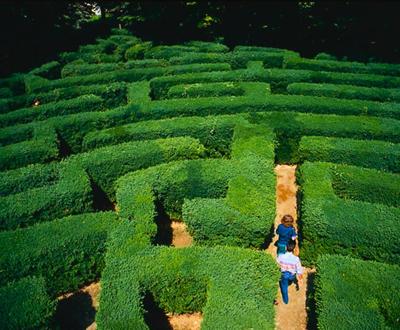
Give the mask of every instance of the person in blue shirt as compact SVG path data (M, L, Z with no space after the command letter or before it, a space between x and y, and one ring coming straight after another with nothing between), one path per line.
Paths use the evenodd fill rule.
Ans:
M277 227L276 233L279 237L277 243L277 254L283 254L287 251L286 250L287 245L290 240L295 240L297 236L296 232L293 226L294 220L292 216L290 215L284 215L281 220L281 224Z

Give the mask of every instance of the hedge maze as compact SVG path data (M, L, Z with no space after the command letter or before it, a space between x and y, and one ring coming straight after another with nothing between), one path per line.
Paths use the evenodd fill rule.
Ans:
M150 296L162 310L174 313L202 312L202 329L271 329L275 327L273 301L277 293L279 271L275 262L263 249L271 242L274 228L276 183L274 168L277 163L299 164L297 170L301 258L306 265L316 266L315 300L318 329L392 329L400 327L400 248L398 244L400 209L400 65L339 61L323 55L307 60L294 51L264 47L238 46L232 49L217 43L194 41L181 45L164 46L141 40L122 30L113 30L109 37L79 48L27 73L18 73L0 80L0 312L0 328L9 329L57 327L54 317L58 297L100 279L101 292L96 324L99 329L148 329L146 299ZM163 239L163 220L176 219L185 223L194 241L193 246L178 249Z

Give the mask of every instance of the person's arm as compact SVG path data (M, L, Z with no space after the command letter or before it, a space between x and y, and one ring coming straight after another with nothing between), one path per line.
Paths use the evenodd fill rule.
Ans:
M299 257L298 259L297 257L298 261L296 264L296 272L298 280L299 285L302 285L303 283L303 268L302 266Z
M275 233L277 234L275 235L279 235L279 230L281 225L278 225L278 226Z
M292 240L296 240L297 236L297 235L296 231L294 227L292 227L292 231L291 236Z

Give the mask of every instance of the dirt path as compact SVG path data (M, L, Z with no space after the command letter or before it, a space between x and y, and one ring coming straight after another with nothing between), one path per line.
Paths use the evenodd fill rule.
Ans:
M191 246L193 242L193 238L191 236L187 231L187 228L185 223L181 221L174 221L174 219L171 223L172 235L172 246L179 248Z
M281 294L278 287L278 304L275 308L276 313L275 322L276 329L281 330L302 330L307 328L307 316L306 295L312 274L309 279L309 276L314 270L305 268L304 271L303 283L298 290L294 284L289 287L289 304L285 305L282 301ZM283 215L290 214L295 220L295 227L297 232L297 202L296 197L297 189L295 173L297 166L279 165L274 169L277 176L276 197L276 209L275 228L278 226ZM276 248L274 244L278 237L275 235L272 242L266 250L276 258ZM298 255L298 249L296 246L295 254Z

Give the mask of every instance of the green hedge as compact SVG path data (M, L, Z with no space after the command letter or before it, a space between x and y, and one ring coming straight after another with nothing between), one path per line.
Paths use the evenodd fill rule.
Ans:
M357 140L344 138L309 136L305 136L300 139L299 152L301 160L314 161L326 161L336 163L341 163L360 166L367 167L398 173L400 172L400 145L382 141L364 140Z
M220 43L214 42L208 42L195 40L193 41L189 41L185 43L185 45L191 47L195 47L197 48L199 52L213 52L217 53L222 52L222 53L227 52L229 51L229 47Z
M170 98L191 98L195 97L218 96L242 96L244 93L244 91L238 83L232 83L226 82L224 83L217 83L201 84L201 83L185 85L175 85L169 89L167 97Z
M217 160L207 161L190 161L163 165L140 172L131 173L117 181L117 198L118 208L122 217L135 220L137 235L150 242L155 239L156 227L154 220L154 200L158 199L162 202L167 213L179 218L183 215L183 219L188 225L189 231L193 234L195 241L210 245L223 244L245 246L261 246L269 233L273 222L275 207L274 191L275 187L275 178L273 172L274 146L273 137L269 131L264 128L253 126L236 126L233 140L231 162ZM226 198L215 204L212 200L202 198L222 198L226 193ZM221 204L227 211L221 215ZM206 207L207 204L208 214L204 211Z
M83 149L88 150L108 145L113 145L124 142L136 140L146 140L161 138L181 136L188 136L199 139L202 144L207 148L207 153L213 155L224 155L229 154L231 140L234 125L239 122L243 122L242 118L235 116L221 116L213 117L191 117L177 118L153 121L146 121L119 126L99 131L93 131L87 134L83 141Z
M0 198L0 229L12 229L32 224L36 222L48 220L66 215L93 211L93 198L90 180L94 181L107 195L110 199L114 201L114 181L119 177L129 172L161 163L179 159L202 157L205 148L197 141L191 138L180 137L163 140L132 142L109 147L100 148L88 153L84 153L71 157L64 161L55 169L53 164L29 167L29 169L9 172L4 185L12 194ZM17 192L12 187L17 183L22 186ZM59 180L54 183L55 177L59 176ZM45 184L45 180L50 180L49 185Z
M49 297L47 293L44 279L40 277L27 277L15 282L10 283L6 286L0 287L0 328L6 330L31 329L49 329L51 319L55 310L56 302Z
M22 192L29 189L42 187L46 185L50 185L56 183L60 178L59 163L55 162L47 164L35 164L12 170L0 172L0 196L5 196Z
M108 72L90 74L82 76L74 76L56 80L48 80L34 76L27 76L25 79L26 88L28 93L43 91L47 91L58 88L70 87L76 85L104 84L119 81L133 82L143 80L148 80L154 77L166 75L171 75L191 72L227 71L232 67L227 63L201 63L203 64L182 65L163 67L140 68L125 70L120 70Z
M37 224L28 228L20 229L0 233L0 244L2 252L0 259L0 267L2 271L0 275L0 284L3 285L9 281L27 276L43 276L46 281L46 286L52 295L58 295L63 292L72 291L85 284L98 279L104 266L104 256L106 248L106 240L109 233L119 224L116 213L110 212L97 212L70 216L45 223Z
M59 101L37 106L38 107L25 108L17 110L4 114L0 115L0 127L13 125L35 121L39 121L47 119L51 117L60 116L81 112L96 111L103 108L103 100L101 97L94 95L84 95L71 100Z
M122 56L121 55L113 54L93 53L87 52L89 53L77 52L64 52L59 54L59 61L63 64L71 62L78 60L82 60L88 63L113 63L118 62L122 60Z
M129 61L130 60L143 59L144 57L145 52L149 51L152 47L152 42L141 42L143 43L138 43L133 45L127 49L124 55L125 59Z
M157 67L163 67L167 66L168 62L162 60L154 59L148 59L146 60L133 60L123 63L115 63L93 64L85 64L71 63L64 66L61 72L61 76L64 78L71 76L78 76L94 74L100 72L107 72L120 70L135 69L139 69Z
M319 96L349 99L358 99L375 101L386 102L400 102L400 91L397 89L363 87L347 85L324 84L302 83L295 83L288 85L287 89L290 94L301 95Z
M374 262L348 258L335 255L320 257L317 265L316 286L315 296L317 301L318 329L332 329L333 325L338 329L352 329L356 330L367 329L397 329L400 325L400 300L398 294L400 290L400 268L397 266Z
M257 46L237 45L239 46L235 46L233 50L235 52L241 51L242 52L260 52L258 51L265 52L280 53L299 54L295 52L290 50L280 48L268 47Z
M333 60L311 59L296 57L285 57L284 68L293 69L301 69L317 71L331 71L352 73L389 75L392 76L398 76L400 73L400 64L370 63L365 64L358 62L337 61Z
M221 244L260 247L266 240L273 225L275 210L275 190L274 159L274 136L268 129L255 125L242 126L238 125L235 129L233 140L231 157L233 162L232 166L239 166L240 171L229 182L223 208L222 201L206 200L202 198L196 198L185 202L182 212L185 220L196 241L209 245Z
M179 45L159 45L161 46L156 46L151 48L144 52L144 58L165 59L169 60L168 59L175 56L180 56L181 54L198 52L199 48L191 46Z
M2 87L4 88L0 88L0 99L9 98L13 97L13 93L11 89L7 87Z
M322 52L317 54L316 54L314 58L316 60L337 60L336 56L333 55L328 53Z
M29 74L32 74L40 76L49 79L56 79L60 78L61 70L61 65L59 62L55 61L51 61L51 62L46 63L30 71Z
M15 73L6 78L1 78L0 81L0 88L9 88L13 91L13 95L19 95L25 93L24 78L25 75L20 73Z
M81 151L81 146L82 140L85 134L92 130L99 129L103 129L112 126L124 124L132 121L132 117L139 107L133 106L128 108L116 108L108 111L92 112L88 112L51 118L45 121L16 125L0 129L0 145L7 145L32 139L35 129L46 126L53 127L57 132L61 138L63 138L73 154Z
M302 191L301 218L301 232L302 236L301 259L308 263L315 263L319 255L336 253L367 259L400 264L400 248L396 242L400 232L397 221L400 215L400 209L393 206L400 190L400 179L398 174L390 174L368 169L355 168L350 166L327 163L307 163L301 165L299 178ZM345 183L337 178L342 176L349 181ZM365 197L359 197L363 190ZM382 178L381 182L377 187L375 185ZM382 193L387 187L386 194ZM361 176L365 180L360 180Z
M262 94L256 95L251 95L240 97L208 97L192 99L180 99L160 100L154 101L147 105L143 106L140 110L136 112L136 116L139 120L156 119L183 116L200 116L241 113L241 112L272 111L291 111L309 113L348 115L367 115L381 117L389 117L400 119L400 104L396 103L383 103L370 101L337 99L324 97L319 97L296 95L268 95L268 91L265 87Z
M56 132L52 127L46 126L41 127L39 126L34 129L34 135L32 139L14 144L11 144L0 148L0 171L12 169L35 163L45 163L57 159L59 156L58 142Z
M92 94L100 96L104 101L104 105L109 108L115 107L121 105L126 104L127 94L127 88L126 83L122 82L112 83L113 84L101 85L77 86L55 89L49 92L23 95L7 99L0 100L0 113L5 113L18 108L27 107L31 107L34 102L38 100L42 104L70 99L87 94Z
M279 274L275 263L271 257L262 252L229 247L216 247L212 248L194 247L183 249L176 249L165 247L149 247L139 251L134 241L129 239L133 234L129 223L125 223L113 235L115 240L108 244L112 246L106 256L106 267L102 275L101 283L102 291L99 310L96 316L96 322L99 329L114 329L119 328L148 329L145 319L145 307L143 307L143 296L150 292L159 306L169 312L181 313L197 311L203 311L202 329L241 328L274 329L274 310L272 302L276 295L276 284Z
M255 123L263 124L277 131L285 134L286 136L298 139L305 135L331 136L338 137L345 137L365 140L372 139L394 142L400 142L400 121L388 118L382 118L367 116L348 116L306 113L286 112L276 112L252 113L248 115L244 115L250 122Z
M173 65L193 64L196 63L224 63L229 62L230 58L230 54L216 53L210 53L206 52L208 53L185 53L178 56L171 57L168 62Z
M237 81L251 81L266 82L281 85L286 85L297 82L322 83L344 84L371 87L392 88L396 88L400 86L400 78L396 77L376 75L361 74L326 72L321 72L306 70L280 69L276 68L265 69L258 68L252 69L242 69L225 72L206 72L193 74L190 73L179 75L155 78L151 80L151 87L156 98L163 98L167 93L168 89L174 85L181 84L216 82ZM252 59L246 58L246 65ZM233 63L231 67L235 67Z
M71 157L69 162L73 164L78 164L86 170L90 176L109 197L114 200L114 189L113 184L116 179L129 172L143 168L174 160L189 158L197 158L202 156L204 152L204 146L200 144L198 140L187 137L178 137L176 138L155 140L153 141L143 141L123 143L116 146L111 146L97 149Z
M88 176L80 167L70 165L60 170L59 179L56 183L46 186L30 189L14 194L2 197L0 197L0 230L8 230L31 225L38 222L45 221L72 214L78 214L84 212L89 212L93 210L92 202L93 200L92 190ZM19 181L22 177L17 177ZM13 179L9 177L9 182Z

